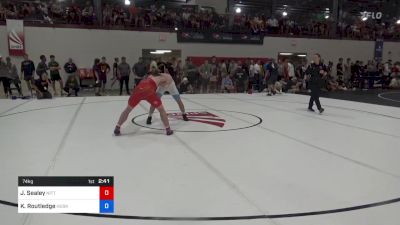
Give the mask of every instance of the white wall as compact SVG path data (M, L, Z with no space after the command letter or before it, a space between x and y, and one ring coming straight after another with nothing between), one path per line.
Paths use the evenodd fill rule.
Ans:
M310 56L314 53L319 52L326 61L330 60L336 63L339 57L356 59L366 61L373 58L374 50L374 41L368 41L331 40L315 39L284 38L266 37L263 45L203 44L183 44L177 43L175 33L138 32L130 31L93 30L81 29L45 28L31 27L25 27L25 35L27 52L33 60L37 63L41 54L47 55L54 54L60 63L64 64L69 57L73 58L79 67L92 67L94 57L106 56L111 64L114 57L126 56L129 63L135 62L141 55L143 49L180 49L182 52L182 58L189 56L208 56L257 57L272 57L276 58L279 52L305 52ZM388 51L392 52L391 59L400 61L400 43L390 42L386 42L384 46L384 57L387 58ZM8 54L6 28L5 26L0 26L0 52L3 56ZM166 36L166 41L160 41L160 35ZM18 64L21 60L17 58L13 60Z

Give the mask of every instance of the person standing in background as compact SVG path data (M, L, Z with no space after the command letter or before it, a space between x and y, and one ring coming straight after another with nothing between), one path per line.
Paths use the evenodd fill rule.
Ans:
M144 62L142 57L140 57L138 62L135 64L134 65L132 69L134 76L135 85L136 87L145 76L146 76L147 72L147 66L145 62Z
M105 86L107 82L107 77L110 72L111 69L109 65L106 61L106 58L104 57L102 57L101 61L98 65L99 69L99 79L100 91L102 95L105 95Z
M178 82L177 81L178 85L180 83L182 78L183 78L182 75L182 64L180 59L179 58L176 62L175 66L174 64L174 68L176 75L176 79Z
M190 58L187 58L184 66L183 71L184 76L186 76L188 80L188 82L193 88L193 89L197 88L198 80L198 69L192 62ZM193 92L194 94L194 89Z
M71 89L74 90L76 97L78 94L79 89L79 85L78 78L76 73L77 71L77 67L75 63L73 62L72 58L69 58L67 63L64 65L64 69L67 75L67 80L64 86L64 90L67 94L67 96L70 96L71 94Z
M27 86L29 91L30 91L32 97L32 86L34 76L33 75L35 71L35 66L33 62L33 61L30 60L27 54L25 54L24 57L24 61L21 62L21 79L25 80Z
M52 82L52 87L54 91L54 95L56 96L57 94L55 82L58 81L60 86L60 96L62 95L63 89L63 81L60 75L60 73L59 71L61 68L58 62L55 61L55 57L56 56L52 55L50 57L50 62L48 63L48 67L50 71L50 78Z
M46 60L47 60L45 56L43 55L41 55L40 58L41 61L38 63L36 71L37 76L39 76L39 78L37 79L39 79L44 75L48 75L47 70L49 70L47 63L46 65ZM37 80L36 78L35 80Z
M389 87L389 85L391 81L392 64L392 60L388 60L388 61L384 63L383 68L383 79L384 85L385 87Z
M200 76L201 82L200 93L209 93L209 80L212 74L212 68L210 64L209 65L208 60L205 60L204 64L200 67Z
M351 58L347 58L346 61L346 63L344 65L344 75L343 80L346 86L347 84L348 86L349 79L350 81L351 73L351 67L352 65Z
M69 58L67 63L64 65L64 69L67 75L67 77L72 76L72 75L76 76L77 68L76 64L73 62L72 58Z
M308 110L314 112L313 106L314 102L315 102L320 113L324 113L324 108L322 108L322 107L319 100L321 89L322 83L323 85L323 79L321 79L327 75L327 69L325 65L321 63L321 57L317 52L314 56L312 65L311 63L306 71L306 74L310 76L309 81L309 86L311 90L310 98L309 103Z
M275 83L276 83L278 79L279 71L278 73L279 67L277 63L276 65L275 59L272 58L270 63L266 65L266 73L268 89L268 94L266 95L271 96L273 93L274 95L276 94Z
M345 69L345 68L343 64L343 58L339 58L339 61L337 65L336 66L336 70L337 78L338 80L342 80L343 82L344 78L343 78L345 71L344 73Z
M255 64L254 65L254 83L257 87L258 92L262 92L262 78L263 80L262 71L262 65L260 61L261 60L257 60Z
M100 59L96 58L94 61L94 63L92 67L92 69L93 75L96 81L96 89L95 96L101 96L100 91L101 86L100 82L99 78L100 80L100 70L99 66L100 62Z
M11 58L9 57L7 57L6 60L6 65L8 72L8 73L10 80L10 84L14 84L14 85L17 89L20 97L24 96L23 95L22 93L20 84L21 82L19 78L17 69L16 65L11 62ZM11 88L9 90L10 95L12 95Z
M0 81L2 82L5 96L8 98L10 91L10 79L8 75L8 71L6 63L3 60L2 56L0 54Z
M238 93L243 93L245 90L245 85L247 77L241 61L238 61L238 66L235 72L234 77L234 82L236 86L236 89Z
M129 86L129 78L131 71L130 66L126 61L126 57L122 57L121 59L121 63L118 65L117 72L117 76L119 77L120 87L120 95L122 95L123 84L125 83L125 86L127 95L130 95Z
M112 77L111 81L112 79L111 87L113 87L113 86L118 79L119 81L118 72L119 58L114 58L114 61L112 69Z

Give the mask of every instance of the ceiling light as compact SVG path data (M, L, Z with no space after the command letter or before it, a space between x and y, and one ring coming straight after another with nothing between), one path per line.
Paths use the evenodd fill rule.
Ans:
M288 55L293 55L293 53L279 53L279 55L290 56Z
M150 52L150 54L154 54L159 55L164 54L164 52L159 52L155 51L157 52Z
M165 53L170 53L173 51L171 50L157 50L154 52Z
M285 18L288 14L286 11L283 11L282 14Z
M241 9L240 7L237 7L235 10L236 13L239 14L240 14L242 10Z
M129 0L125 0L125 5L130 5L131 3L131 1Z

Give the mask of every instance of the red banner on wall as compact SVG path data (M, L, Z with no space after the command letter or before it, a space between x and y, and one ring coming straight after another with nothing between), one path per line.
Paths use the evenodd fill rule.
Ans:
M24 29L23 20L9 20L8 18L7 23L7 31L8 39L9 55L12 56L23 56L25 53Z

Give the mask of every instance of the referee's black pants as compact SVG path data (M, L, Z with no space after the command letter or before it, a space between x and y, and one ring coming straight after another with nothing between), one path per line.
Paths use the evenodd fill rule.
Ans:
M319 98L320 96L320 89L316 87L314 87L312 88L311 89L309 104L309 107L307 108L312 109L314 103L314 101L317 106L318 110L321 110L322 109Z
M119 79L120 87L120 95L122 95L123 85L125 83L126 92L129 96L130 95L129 88L129 76L123 76Z

